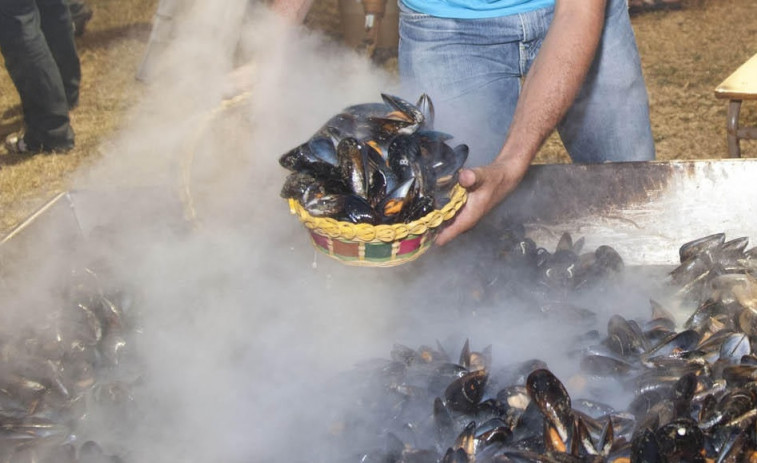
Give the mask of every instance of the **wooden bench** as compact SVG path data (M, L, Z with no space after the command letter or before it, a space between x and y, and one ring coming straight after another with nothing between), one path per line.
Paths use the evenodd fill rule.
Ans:
M720 84L715 90L715 97L723 99L728 99L729 103L727 119L727 138L730 157L741 157L740 143L740 139L757 139L757 127L739 127L739 117L742 101L747 100L757 100L757 54L755 54Z

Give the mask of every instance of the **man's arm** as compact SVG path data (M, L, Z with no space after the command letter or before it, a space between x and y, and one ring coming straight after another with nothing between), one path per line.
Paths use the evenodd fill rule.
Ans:
M271 4L271 9L286 19L294 23L302 23L312 5L313 0L273 0Z
M568 110L579 91L597 50L604 22L606 0L556 0L554 18L537 57L525 79L506 140L497 158L490 164L483 167L463 170L460 174L460 184L468 190L468 200L453 222L439 234L435 243L442 245L471 228L518 185L541 146Z

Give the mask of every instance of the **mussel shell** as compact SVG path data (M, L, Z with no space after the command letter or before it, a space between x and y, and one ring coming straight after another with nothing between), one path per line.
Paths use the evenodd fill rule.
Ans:
M635 322L627 320L618 314L611 316L608 322L608 336L606 344L613 351L621 356L638 355L644 353L648 348L647 341L641 330Z
M695 350L701 338L700 334L696 330L689 329L677 333L673 333L664 339L644 354L645 359L652 358L658 356L667 356L681 352L686 352Z
M314 217L336 217L341 216L344 210L345 200L346 196L343 194L326 194L308 199L302 206L308 213Z
M430 97L426 93L422 93L415 105L424 117L423 122L419 128L428 130L433 128L435 117L435 111L433 103Z
M599 376L623 376L636 369L635 364L619 356L612 352L603 352L596 350L592 350L586 352L582 357L580 364L581 370L587 374Z
M318 136L314 136L306 143L311 152L319 159L324 161L333 166L337 166L339 161L338 162L336 151L336 146L330 137Z
M367 189L369 181L366 172L366 165L368 160L368 156L366 146L355 138L349 137L342 140L337 147L337 157L339 161L339 170L346 184L351 188L352 192L365 198L367 197Z
M530 397L545 417L558 431L562 440L566 441L568 434L568 430L571 426L572 422L572 412L570 396L562 383L552 372L547 369L537 369L529 375L526 382L526 386Z
M344 202L342 212L333 218L353 223L360 223L375 224L379 223L379 218L378 216L367 200L357 195L352 194L344 196Z
M749 336L744 333L738 333L734 332L729 334L722 342L719 354L719 358L729 361L731 363L739 363L743 357L751 354L752 352Z
M715 234L709 235L686 243L681 246L679 250L680 261L684 262L689 259L717 248L723 244L725 240L725 233L717 233Z
M325 195L326 193L325 185L314 176L307 172L294 172L288 175L280 192L280 196L285 199L292 198L297 199L302 203L306 202L305 198Z
M425 119L423 114L419 108L405 100L396 96L383 93L381 95L384 102L389 105L401 114L408 120L412 122L412 124L400 130L398 133L407 134L412 134L424 123Z
M468 373L449 384L445 391L445 398L447 406L453 410L466 413L470 413L475 412L477 405L483 397L488 377L488 373L484 370L478 370Z
M279 159L279 164L283 167L294 172L311 172L318 177L326 177L331 178L339 175L337 166L329 156L325 159L318 156L325 154L321 152L314 152L308 141L283 154ZM320 142L317 142L316 149L321 150Z
M405 207L409 207L413 202L417 196L418 192L416 185L416 178L412 177L397 186L394 190L387 194L385 198L379 202L377 208L378 217L384 222L395 222L397 218L402 217L402 212Z
M682 417L664 425L654 432L661 453L669 458L674 456L682 459L686 461L695 456L700 455L704 445L704 434L693 419L686 417Z
M417 138L409 136L397 136L390 143L388 149L388 164L400 181L405 181L411 177L415 177L422 174L420 170L420 145Z

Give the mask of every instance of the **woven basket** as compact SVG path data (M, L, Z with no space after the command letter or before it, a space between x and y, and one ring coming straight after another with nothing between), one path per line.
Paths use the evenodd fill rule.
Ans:
M309 232L313 246L319 251L347 265L371 267L391 267L415 260L429 248L444 222L453 218L466 201L467 197L466 190L459 185L454 185L449 202L440 209L432 211L423 217L412 222L387 225L356 224L328 218L313 217L295 199L289 199L290 211L297 216Z

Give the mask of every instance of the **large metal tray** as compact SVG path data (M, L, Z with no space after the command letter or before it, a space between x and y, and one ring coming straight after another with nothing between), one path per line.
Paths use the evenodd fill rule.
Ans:
M678 263L678 249L684 242L713 233L724 232L729 239L741 236L757 237L757 159L729 159L725 160L621 163L584 165L565 164L533 166L515 192L486 218L484 223L506 219L525 223L531 237L538 243L555 243L563 232L568 231L576 237L585 237L587 247L611 243L630 265L673 265ZM131 226L145 226L155 219L153 209L167 201L174 205L175 214L160 219L181 220L183 207L178 197L171 200L172 190L145 189L125 192L71 191L56 196L0 241L0 260L10 256L23 257L25 245L64 247L79 235L117 217L126 231ZM493 227L478 227L469 233L473 239L487 240L493 237L479 235L491 232ZM155 194L162 196L162 201L154 202Z

